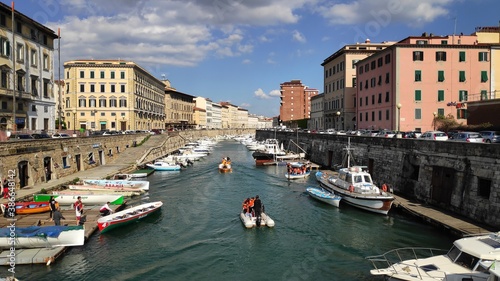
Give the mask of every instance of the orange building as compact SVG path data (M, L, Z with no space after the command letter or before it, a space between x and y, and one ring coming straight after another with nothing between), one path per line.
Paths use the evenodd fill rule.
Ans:
M466 104L470 96L488 92L490 88L490 45L478 43L476 34L466 35L434 36L425 33L420 36L407 37L399 42L362 60L357 63L357 84L356 101L357 129L388 129L404 131L415 130L433 130L433 121L435 116L453 116L460 123L467 124L467 108Z
M283 122L300 120L305 119L309 119L311 111L311 97L318 95L318 90L316 89L310 88L302 84L301 80L292 80L289 82L285 82L280 85L281 91L280 118Z

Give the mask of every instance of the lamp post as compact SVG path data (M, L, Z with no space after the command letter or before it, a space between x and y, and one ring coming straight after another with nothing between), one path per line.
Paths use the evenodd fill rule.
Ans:
M340 130L339 119L341 113L339 112L341 111L337 111L336 113L337 117L337 128L338 126L337 131L339 131Z
M436 121L437 113L435 112L433 112L433 117L434 115L433 122L433 128L435 132L436 129Z
M76 116L77 112L76 109L73 109L72 111L74 115L74 121L73 128L74 126L73 134L76 135Z
M401 138L400 127L400 110L402 106L401 103L398 103L397 106L398 111L397 118L397 137L400 138Z

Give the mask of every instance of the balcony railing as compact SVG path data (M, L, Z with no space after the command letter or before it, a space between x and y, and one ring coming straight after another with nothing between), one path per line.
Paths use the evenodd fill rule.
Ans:
M22 91L16 91L16 98L19 99L27 99L31 100L32 98L32 94L28 92ZM1 96L5 96L12 97L13 95L13 91L8 89L4 89L0 88L0 94Z

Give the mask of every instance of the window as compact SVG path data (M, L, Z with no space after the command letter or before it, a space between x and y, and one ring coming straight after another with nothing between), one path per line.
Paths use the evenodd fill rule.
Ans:
M457 109L457 119L467 119L468 113L467 115L467 110L465 109Z
M24 62L24 55L25 57L24 50L24 44L17 44L16 53L16 60L19 62Z
M353 77L352 80L352 86L355 87L357 86L357 82L356 77Z
M102 96L99 100L99 107L106 107L106 99L103 97Z
M442 51L437 51L436 54L436 61L446 61L446 52Z
M114 93L115 91L115 85L111 85L111 92Z
M80 92L85 92L85 85L84 84L80 84Z
M464 90L459 90L459 100L460 102L465 101L469 100L468 99L468 92Z
M377 67L382 67L383 65L383 59L381 56L379 59L378 57L377 63Z
M413 61L423 61L424 59L424 55L423 51L414 51L413 54Z
M9 57L10 55L10 43L8 39L4 37L0 37L0 55L2 56Z
M375 95L372 95L372 105L375 104Z
M111 73L111 79L114 79L115 77L115 72L113 71L111 71L110 75Z
M438 101L444 101L444 90L438 90Z
M368 101L368 96L366 96L365 99L365 104L368 105L369 104Z
M425 45L429 42L426 40L418 40L417 39L416 44L421 45Z
M363 121L363 117L361 116L363 116L361 112L359 115L361 115L359 117L360 121Z
M368 72L369 70L369 64L367 64L369 63L365 64L364 69L365 72Z
M96 85L92 84L90 86L90 92L95 92L95 86Z
M80 78L85 78L84 71L80 71Z
M363 74L363 67L360 67L359 70L359 74Z
M481 71L481 82L483 82L483 83L488 81L488 76L487 71Z
M32 66L35 67L37 66L37 51L33 49L31 51L30 61Z
M382 95L380 92L378 95L378 103L381 104L382 102Z
M382 76L380 75L379 74L378 85L381 85L382 83Z
M79 97L78 102L78 106L81 107L86 107L86 98L84 96L80 96L82 97Z
M120 85L121 91L121 93L125 93L125 85Z
M420 120L421 118L421 110L420 108L416 108L415 111L415 116L414 116L416 120Z
M483 198L488 199L490 198L492 182L491 179L479 178L478 179L478 196L482 197Z
M106 85L102 84L100 86L100 92L105 92L105 86Z
M352 60L352 69L355 69L356 67L356 63L360 60Z
M100 71L100 78L103 79L105 78L105 72L104 71Z
M390 111L388 110L386 110L386 120L389 120L390 118Z
M415 82L419 82L422 81L421 78L421 70L415 70Z
M37 77L33 76L31 78L31 91L33 96L38 96L37 83Z
M459 82L465 82L466 80L465 71L459 71Z
M115 97L111 97L110 100L109 106L112 107L117 107L117 101Z
M43 68L44 70L48 70L49 68L49 56L47 54L43 54Z
M466 55L465 51L460 51L459 54L459 62L465 62L466 56Z
M390 72L386 73L386 77L385 82L387 84L389 84L390 80L390 73L388 73Z
M121 97L123 98L120 98L119 102L119 106L122 107L127 107L127 101L125 97Z
M363 101L362 103L362 99L360 96L359 101L359 105L361 108Z
M36 112L36 105L32 105L31 107L31 111Z
M368 112L365 112L365 120L368 121Z
M379 121L382 120L382 111L379 110L378 113L378 119Z
M390 53L389 55L388 53L385 57L385 64L389 64L391 61Z
M125 79L125 72L123 71L120 72L120 77L121 79Z
M441 45L447 45L448 43L448 41L446 40L441 40Z
M374 70L376 67L376 63L377 62L373 61L371 63L371 70Z
M89 107L96 107L96 100L94 96L91 96L89 99ZM96 115L92 113L91 116L92 116Z
M415 90L415 101L421 101L421 90Z
M487 91L485 90L481 90L481 95L480 93L481 99L482 100L487 100L488 98Z
M440 70L439 72L438 70L438 82L443 82L445 79L444 71Z
M92 79L96 77L94 77L95 75L94 71L90 71L90 78Z
M364 82L360 81L360 92L363 88L363 83Z
M375 87L376 83L376 78L371 78L370 83L370 85L372 88Z
M482 61L488 61L488 52L479 52L479 59L477 60Z
M43 79L43 97L45 98L49 98L49 86L50 80L46 79Z
M389 97L389 92L386 92L385 102L389 102L390 98Z
M375 113L373 110L371 113L371 120L374 121L375 121Z

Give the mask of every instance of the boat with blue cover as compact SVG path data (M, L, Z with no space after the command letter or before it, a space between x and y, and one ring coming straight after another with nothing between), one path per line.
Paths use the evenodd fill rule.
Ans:
M84 227L82 226L31 226L27 227L8 227L0 228L0 248L5 249L9 249L14 245L16 249L25 248L47 248L73 246L80 246L84 245L85 236Z
M341 196L337 195L326 190L322 188L313 187L309 187L307 188L306 189L307 193L313 198L317 200L321 201L334 206L339 207L340 202L342 198Z

